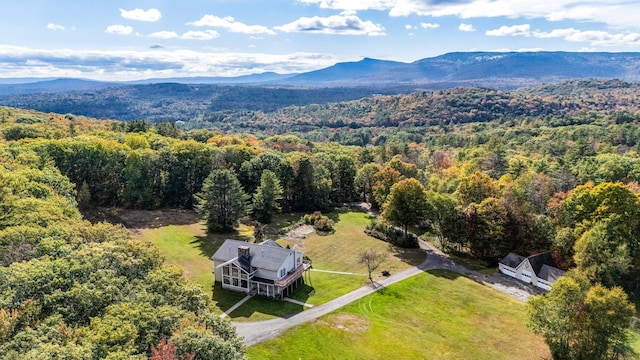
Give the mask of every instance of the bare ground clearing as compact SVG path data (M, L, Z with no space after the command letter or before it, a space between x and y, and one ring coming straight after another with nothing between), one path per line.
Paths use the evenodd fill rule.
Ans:
M108 208L94 208L83 212L83 216L89 221L94 222L106 221L115 224L121 224L128 229L134 232L139 229L144 229L157 228L169 225L189 225L198 223L198 218L193 210L177 209L140 210L110 207Z

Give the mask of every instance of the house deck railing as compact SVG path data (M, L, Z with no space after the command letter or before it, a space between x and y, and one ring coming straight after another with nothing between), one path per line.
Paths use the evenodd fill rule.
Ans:
M283 278L279 280L274 281L274 285L281 288L284 288L288 286L299 278L305 270L307 270L310 266L310 264L306 263L304 263L299 266L293 271Z

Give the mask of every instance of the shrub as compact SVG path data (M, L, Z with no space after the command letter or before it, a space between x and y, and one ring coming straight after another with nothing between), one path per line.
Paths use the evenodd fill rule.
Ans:
M311 214L307 214L303 216L303 220L305 224L310 225L315 225L315 222L321 218L323 217L323 216L320 211L315 211L315 212Z
M314 229L318 232L322 232L326 233L334 231L333 226L333 221L331 220L327 217L326 216L322 216L314 222Z
M331 233L334 231L333 227L334 223L327 216L323 216L320 211L316 211L313 213L304 215L302 219L305 224L314 226L314 228L318 234L323 235Z
M419 244L418 242L418 238L415 234L409 233L405 236L402 230L386 223L374 220L372 223L368 225L365 231L368 235L400 247L407 248L417 248Z

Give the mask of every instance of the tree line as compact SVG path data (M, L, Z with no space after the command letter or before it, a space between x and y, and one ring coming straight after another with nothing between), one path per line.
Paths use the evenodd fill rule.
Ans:
M42 157L34 150L12 143L0 143L0 359L147 359L152 346L167 338L179 356L191 354L204 359L244 359L242 343L231 324L213 311L210 299L203 289L184 280L180 269L164 266L162 258L151 244L131 239L129 232L120 226L103 223L92 224L82 219L77 207L77 193L75 185L61 173L49 157Z
M621 318L597 324L611 304L637 303L640 274L637 251L640 168L638 153L638 113L613 111L585 113L573 112L570 104L566 116L499 117L492 120L464 122L438 122L426 127L403 127L396 129L344 129L327 134L271 135L226 134L209 130L182 131L166 123L153 125L146 122L88 124L30 113L42 122L16 121L19 111L10 108L7 122L0 124L7 153L34 160L34 165L60 172L72 184L65 192L81 206L114 205L138 208L174 207L191 208L196 206L203 217L213 214L209 205L221 203L208 195L230 191L239 195L228 206L236 215L217 214L210 231L223 231L233 227L238 215L249 215L266 223L278 211L315 211L343 202L366 201L382 211L382 218L407 233L419 225L445 251L494 263L511 251L526 255L550 250L564 269L576 269L540 302L532 302L531 327L547 338L555 358L580 358L591 351L603 358L628 353L626 345L627 306L620 308ZM583 309L585 315L564 329L565 338L549 331L567 316L544 323L537 314L557 314L568 309ZM22 127L32 127L52 136L6 137ZM360 146L345 145L329 140L360 135ZM598 331L579 333L582 342L574 341L578 335L566 335L587 329L614 330L609 337ZM482 93L450 90L479 97L473 101L483 102ZM573 296L555 296L564 291ZM570 299L563 303L553 301L561 298ZM607 340L596 344L598 337ZM45 125L52 124L53 133Z

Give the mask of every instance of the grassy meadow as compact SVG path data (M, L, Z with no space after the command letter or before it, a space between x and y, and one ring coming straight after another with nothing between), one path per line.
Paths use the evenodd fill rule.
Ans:
M343 275L313 271L306 276L307 284L296 291L291 297L315 305L324 303L367 284L366 266L357 263L357 254L365 248L373 248L388 253L388 257L376 272L378 276L383 269L392 273L420 263L424 258L424 254L419 250L398 249L364 234L364 230L371 217L365 213L342 210L326 214L335 221L335 233L323 236L313 233L300 240L278 240L282 245L296 246L312 259L314 269L355 273L360 275ZM136 238L150 241L157 246L167 263L182 268L185 277L199 284L212 295L212 299L221 312L227 310L243 297L243 294L224 290L219 286L214 287L212 255L227 238L253 241L253 228L242 224L234 234L207 234L205 225L196 221L189 223L185 221L178 224L156 224L147 228L141 227L134 232ZM230 318L235 321L257 321L290 315L304 310L304 306L258 297L254 297L230 314ZM300 214L283 214L274 220L270 233L275 234L278 227L283 228L300 219Z
M253 359L457 359L510 359L514 358L543 359L550 357L548 349L542 340L530 332L525 326L525 304L454 273L443 271L436 271L417 275L364 298L313 322L290 329L278 338L247 348L248 358Z

